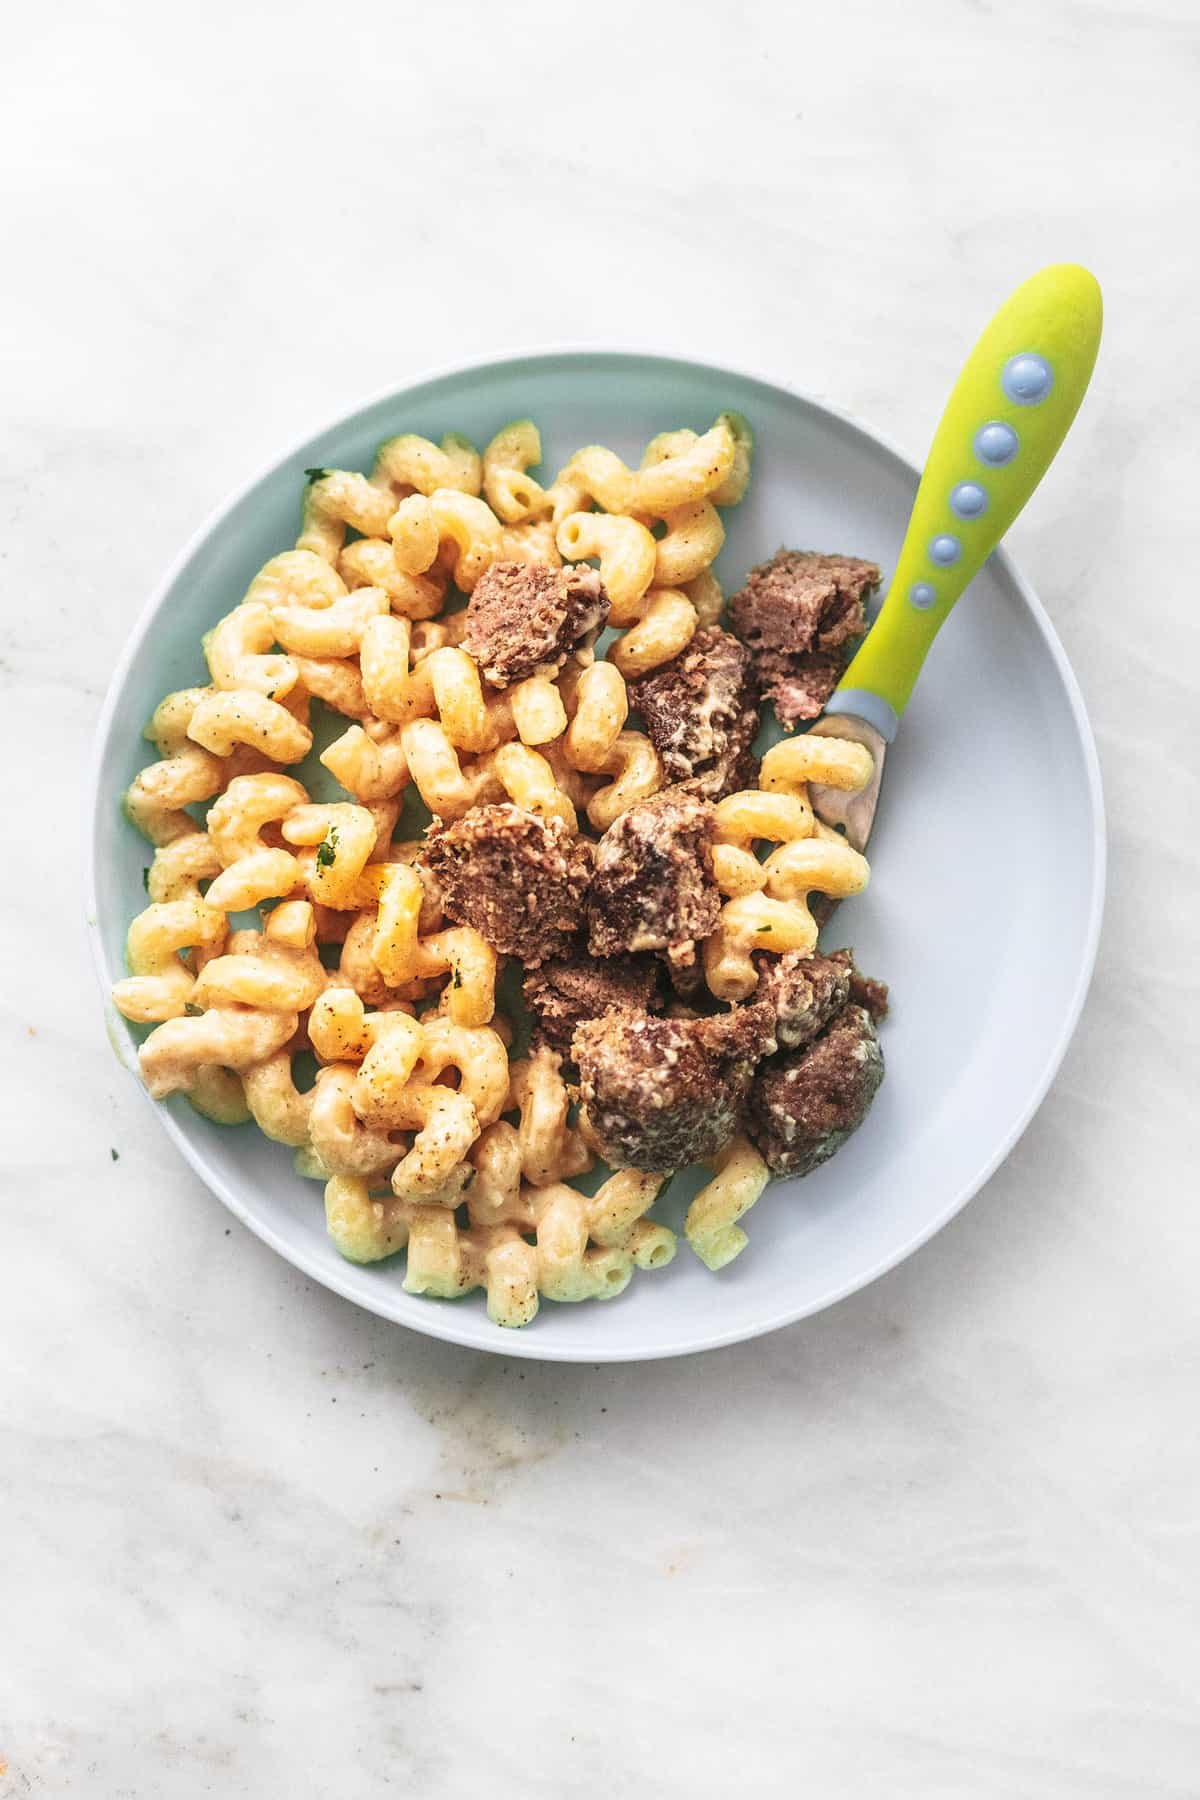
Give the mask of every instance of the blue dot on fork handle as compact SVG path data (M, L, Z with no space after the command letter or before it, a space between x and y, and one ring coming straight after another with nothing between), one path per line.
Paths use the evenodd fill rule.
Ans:
M982 485L972 482L960 482L952 490L949 498L951 508L958 517L968 520L978 518L986 512L988 504L988 493Z
M936 537L930 542L928 553L931 560L940 567L950 567L958 561L962 553L962 546L959 539L949 534L943 534Z
M973 447L980 461L991 467L1001 467L1011 462L1017 453L1019 442L1017 434L1011 426L998 421L991 421L980 428L975 437Z
M911 604L919 610L927 610L935 604L937 596L935 588L929 583L918 582L911 587L908 596Z
M1001 378L1001 384L1006 397L1016 405L1035 405L1045 399L1053 386L1053 374L1046 359L1032 351L1012 356L1004 366Z

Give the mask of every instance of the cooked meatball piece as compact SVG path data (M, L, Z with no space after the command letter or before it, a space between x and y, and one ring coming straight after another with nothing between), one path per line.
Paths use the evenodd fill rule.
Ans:
M506 561L494 563L479 579L469 601L463 648L476 659L487 681L500 688L536 673L555 674L571 650L593 642L607 618L610 604L599 574L588 565L568 565L558 570L544 564Z
M849 997L852 1004L862 1007L870 1016L876 1027L889 1015L889 989L888 984L862 974L854 963L852 951L834 952L835 956L849 957L850 976Z
M754 959L759 975L756 998L767 1003L774 1014L779 1048L792 1050L814 1038L850 998L852 964L846 951L827 956L816 954L805 956L794 950L776 958L761 952Z
M716 627L698 630L680 654L629 685L630 700L645 722L647 732L661 756L669 781L687 783L692 790L713 801L740 787L753 785L757 766L751 748L759 726L758 687L750 651L728 632Z
M665 951L671 963L686 967L696 964L695 941L710 934L717 924L720 899L712 869L713 809L705 800L677 788L668 788L632 806L613 823L597 845L595 871L588 903L589 947L595 956L608 957L626 952Z
M778 1048L775 1016L771 1005L756 999L707 1016L698 1016L686 1022L691 1039L706 1054L724 1062L757 1062Z
M723 1015L723 1032L718 1019L686 1020L656 1017L628 1008L613 1008L601 1018L584 1022L576 1031L571 1052L580 1070L581 1128L600 1156L613 1168L629 1167L664 1173L716 1154L732 1136L754 1072L753 1047L766 1041L762 1016L744 1025L735 1014Z
M475 807L451 825L435 822L428 832L420 860L439 886L446 915L458 923L474 927L496 951L516 956L529 968L566 952L582 922L584 902L591 874L591 845L569 832L560 819L546 819L508 803Z
M756 661L765 696L771 701L779 721L785 730L791 730L799 723L818 718L840 680L848 658L814 651L796 655L773 649L764 649L758 654Z
M612 1006L623 1006L653 1011L662 1005L657 993L658 967L650 956L613 958L600 961L580 958L551 961L525 977L523 988L524 1000L535 1021L534 1047L544 1043L569 1058L574 1030L585 1021L600 1017Z
M770 561L752 570L742 590L730 600L729 610L737 635L752 649L758 681L785 729L818 716L866 629L864 602L880 583L880 568L861 559L810 552L782 550Z
M775 1056L761 1064L753 1080L746 1116L748 1132L773 1173L806 1176L833 1155L863 1122L884 1075L883 1056L872 1019L864 1008L850 1003L842 1008L819 1036L804 1047Z
M730 600L730 611L739 637L756 652L764 647L794 653L810 649L830 653L863 633L865 626L863 603L881 581L879 567L862 559L804 551L782 550L768 562L752 569L742 590Z

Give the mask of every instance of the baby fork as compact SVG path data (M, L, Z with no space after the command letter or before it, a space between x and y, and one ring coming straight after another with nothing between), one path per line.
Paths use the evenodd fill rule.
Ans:
M1101 290L1093 274L1076 264L1056 264L1043 269L1018 287L991 320L962 369L935 434L892 580L879 615L812 731L861 741L872 753L875 770L865 789L852 793L814 784L809 790L816 813L862 851L875 815L884 760L932 642L968 584L1037 487L1058 450L1086 392L1098 352L1102 320Z

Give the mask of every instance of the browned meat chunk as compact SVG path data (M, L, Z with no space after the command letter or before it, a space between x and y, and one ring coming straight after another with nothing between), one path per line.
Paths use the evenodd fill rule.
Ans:
M864 629L863 602L881 580L878 566L860 559L812 552L781 550L771 561L753 568L742 590L729 603L738 636L756 652L762 647L795 653L810 649L829 652L862 635Z
M804 1047L774 1057L761 1064L752 1084L747 1112L748 1132L774 1174L806 1176L834 1154L863 1122L884 1075L883 1056L872 1020L866 1009L849 1003L836 1015L823 1033Z
M698 630L682 653L629 685L630 699L645 722L647 732L661 756L669 781L687 782L692 789L713 801L740 787L752 785L757 767L751 747L759 726L758 687L750 652L732 634L715 627Z
M474 927L500 953L515 955L529 968L566 952L581 924L591 869L590 844L569 832L561 820L543 818L508 803L473 808L455 823L431 825L420 858L439 886L445 912L456 922Z
M689 1020L655 1017L628 1008L614 1008L601 1018L585 1022L576 1030L572 1052L580 1071L581 1127L608 1165L665 1173L717 1153L732 1135L751 1082L755 1058L770 1041L770 1019L766 1009L746 1008L710 1019Z
M753 1001L707 1016L699 1016L686 1023L692 1041L708 1055L721 1061L756 1062L777 1050L776 1024L773 1008L756 997Z
M555 674L573 648L592 643L607 619L610 604L599 574L587 564L555 569L543 564L507 561L494 563L478 580L469 602L463 647L475 658L487 680L499 688L536 673Z
M524 1000L535 1021L534 1046L544 1043L568 1058L575 1029L586 1020L598 1018L614 1005L655 1011L662 1003L656 994L658 967L652 958L646 956L591 960L556 960L527 975L523 985Z
M606 831L596 850L595 872L588 903L589 943L592 954L604 957L649 950L665 952L672 963L690 968L696 962L695 942L713 932L721 904L712 868L713 809L705 800L678 788L670 788L634 804Z
M794 1049L815 1037L850 998L851 966L846 951L828 957L818 954L803 956L794 950L776 958L762 952L754 958L760 976L755 997L768 1003L775 1017L778 1044L781 1049Z
M848 1002L863 1007L877 1026L888 1014L888 985L861 974L850 949L841 949L825 955L789 952L778 958L762 953L753 958L760 975L755 998L768 1004L774 1012L779 1049L793 1049L815 1038Z
M730 600L730 614L739 637L752 649L757 677L781 724L787 729L818 716L866 628L864 601L880 583L879 567L859 559L821 553L782 550L769 562L752 570L743 589Z
M852 1004L862 1007L870 1016L876 1027L889 1015L889 989L888 984L862 974L854 963L852 952L844 951L833 954L847 956L850 960L850 983L849 996Z
M785 730L792 730L798 723L818 718L840 680L848 658L817 652L809 652L798 655L772 649L763 649L755 659L765 695L772 703L778 720Z

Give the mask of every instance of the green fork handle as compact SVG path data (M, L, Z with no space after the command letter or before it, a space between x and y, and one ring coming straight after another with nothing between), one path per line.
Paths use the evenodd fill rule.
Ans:
M1058 263L1032 276L1008 298L982 334L959 376L934 437L890 587L878 617L825 710L865 716L890 742L933 640L963 591L1035 490L1054 457L1083 399L1096 359L1101 332L1102 300L1096 277L1078 265Z

